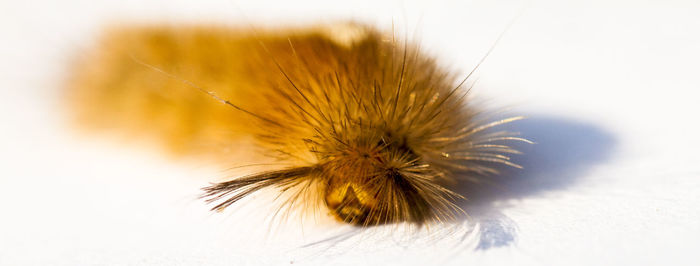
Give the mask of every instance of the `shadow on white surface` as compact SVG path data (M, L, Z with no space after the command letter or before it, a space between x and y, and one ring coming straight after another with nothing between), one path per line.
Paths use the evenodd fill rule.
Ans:
M529 118L506 125L496 129L520 132L522 137L532 140L537 144L518 143L513 145L524 154L512 156L515 163L522 165L524 169L501 168L502 175L485 177L487 181L481 184L466 183L455 190L469 199L459 204L470 216L465 218L465 223L477 230L478 239L477 250L508 246L517 240L517 224L503 213L503 209L509 207L507 201L539 196L549 191L563 191L576 186L592 167L609 159L617 141L614 136L595 125L564 118L533 115Z
M537 143L533 144L514 144L516 148L525 154L513 156L513 161L523 166L523 169L509 168L499 168L501 175L484 177L487 181L481 184L466 183L460 187L454 188L457 192L469 198L458 204L469 214L456 223L435 226L419 227L408 225L390 225L366 228L359 228L348 226L308 242L299 248L307 251L306 259L357 252L377 252L377 250L410 250L418 253L424 246L426 250L447 250L446 253L437 254L426 251L422 256L430 263L437 261L450 262L460 253L466 251L476 251L509 246L515 243L518 237L518 224L505 213L505 209L512 207L512 202L532 197L543 197L547 192L565 191L576 186L595 165L605 162L610 158L616 143L615 137L598 126L561 117L537 116L530 116L530 118L493 129L520 132L522 136ZM373 243L367 247L367 243Z

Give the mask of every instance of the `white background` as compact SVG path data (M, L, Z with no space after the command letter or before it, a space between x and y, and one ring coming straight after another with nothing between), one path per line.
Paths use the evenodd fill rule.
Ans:
M700 259L700 164L698 126L700 78L700 4L696 1L546 1L469 0L465 1L279 1L33 1L1 0L0 5L0 237L0 265L328 265L427 265L435 263L456 265L696 265ZM271 211L254 199L239 209L213 215L197 197L201 186L229 175L218 168L195 162L173 161L145 149L72 135L61 118L61 81L71 57L83 51L102 25L124 21L213 21L251 25L300 25L351 18L389 30L393 20L396 27L421 40L426 51L457 71L468 73L517 13L518 18L477 73L479 79L473 92L491 108L511 107L509 113L529 115L530 119L510 125L539 144L521 147L527 154L516 159L527 168L510 173L499 191L485 191L468 207L473 219L446 231L435 227L427 237L391 229L362 232L300 247L349 229L340 225L299 226L295 220L277 226L259 222Z

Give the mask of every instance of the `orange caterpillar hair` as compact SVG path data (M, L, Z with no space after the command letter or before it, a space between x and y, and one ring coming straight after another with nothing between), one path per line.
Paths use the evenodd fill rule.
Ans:
M499 163L515 166L505 154L518 152L501 141L526 141L507 132L484 133L485 129L515 120L520 117L485 123L476 119L478 112L466 102L465 80L459 80L409 42L395 40L393 36L366 26L352 24L344 27L255 32L219 27L129 27L109 30L96 49L75 72L70 88L71 99L80 123L94 127L116 127L125 131L151 137L175 154L204 154L210 158L226 156L223 147L231 148L233 141L243 136L254 136L257 145L264 148L266 155L293 166L236 178L204 188L207 201L215 204L213 209L222 210L244 197L265 188L276 187L282 191L294 191L286 203L319 206L325 205L338 220L360 226L405 222L421 224L452 219L461 210L453 201L466 195L459 195L449 189L451 183L477 181L481 174L497 172L488 163Z

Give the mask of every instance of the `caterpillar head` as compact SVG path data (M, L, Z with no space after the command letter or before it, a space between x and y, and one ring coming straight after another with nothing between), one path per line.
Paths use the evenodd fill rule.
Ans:
M336 141L345 143L330 145L336 150L326 151L329 155L322 157L320 178L324 180L323 189L324 202L334 216L339 220L347 223L364 226L389 223L410 222L419 224L435 218L446 218L456 212L459 208L451 204L451 200L458 196L440 185L439 177L445 174L426 162L404 138L392 137L392 134L384 134L379 137L369 137L344 140L338 139Z
M321 195L321 202L337 220L354 225L365 226L405 222L421 224L431 220L448 220L461 210L452 202L460 196L441 185L441 181L447 173L427 162L420 154L411 147L411 143L404 138L396 138L389 134L364 134L365 138L355 138L346 140L335 139L343 144L333 143L326 147L315 147L311 149L319 155L319 161L316 165L262 173L212 185L205 189L209 201L222 201L213 209L222 210L242 198L265 187L276 186L285 191L293 187L302 188ZM293 197L298 197L303 193L296 193Z

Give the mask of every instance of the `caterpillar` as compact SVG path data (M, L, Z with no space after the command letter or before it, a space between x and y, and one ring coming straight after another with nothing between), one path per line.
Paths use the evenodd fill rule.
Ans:
M213 206L212 210L222 211L241 199L264 189L271 188L291 194L282 204L308 208L323 207L339 221L361 227L399 223L423 224L452 220L463 211L454 201L470 195L459 195L449 188L456 183L479 182L488 175L498 173L495 163L519 168L507 155L519 152L508 145L509 141L528 141L510 132L490 130L496 126L520 119L516 117L491 121L480 118L483 112L470 103L466 83L471 74L461 77L441 66L415 43L369 26L354 22L331 25L286 29L248 30L225 26L179 25L137 25L116 27L106 30L95 46L74 66L67 93L74 118L82 126L93 129L113 129L156 142L172 154L201 156L211 161L226 157L226 150L236 149L237 140L250 138L263 155L287 166L238 177L203 188L203 198Z

